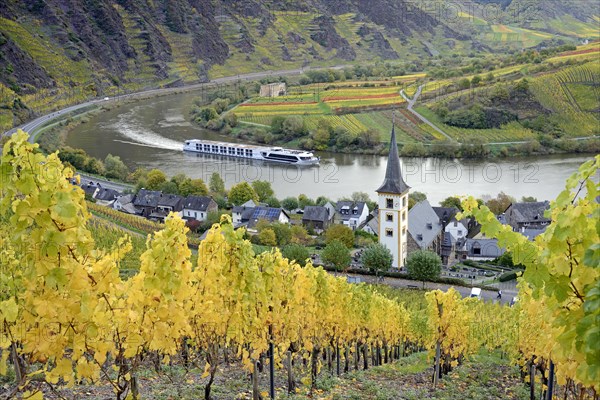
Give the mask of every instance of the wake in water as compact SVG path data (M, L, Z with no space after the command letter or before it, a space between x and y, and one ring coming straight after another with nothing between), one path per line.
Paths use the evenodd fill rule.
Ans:
M144 127L135 120L135 115L137 111L137 107L133 107L129 112L118 116L118 121L110 126L122 135L138 144L150 147L171 150L182 151L183 143L170 139L164 137Z

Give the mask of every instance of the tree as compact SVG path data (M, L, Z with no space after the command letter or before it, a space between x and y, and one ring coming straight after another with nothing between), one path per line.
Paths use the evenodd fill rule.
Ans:
M323 206L330 201L327 197L323 196L318 196L315 202L315 204L319 206Z
M129 172L127 167L120 158L119 156L113 156L112 154L108 154L104 160L104 164L106 172L106 176L109 178L113 178L122 180L126 179Z
M420 250L411 254L406 261L407 274L413 279L422 281L424 290L425 287L425 281L432 280L439 278L441 271L442 262L440 258L436 253L426 250Z
M198 196L204 196L208 195L208 189L206 185L202 179L190 179L188 178L182 182L179 187L179 194L183 196L195 195Z
M328 145L329 145L330 137L331 136L329 130L323 128L319 128L314 132L312 136L314 145L316 150L323 150L327 149Z
M215 172L214 171L211 175L209 182L209 188L212 193L224 195L225 193L225 189L224 182L219 173Z
M270 196L263 201L265 203L270 207L280 208L281 206L281 204L279 200L274 196Z
M321 257L322 261L328 266L332 267L338 272L343 270L349 267L351 261L351 257L350 252L348 248L345 244L338 240L333 240L329 242L322 252Z
M282 200L281 204L284 209L289 210L294 210L294 209L298 208L299 204L297 199L293 197L286 197L286 198Z
M296 261L299 265L304 266L306 265L306 261L310 256L308 249L304 246L296 243L292 243L287 245L283 247L282 252L282 256L290 260Z
M387 272L390 268L393 262L393 256L389 249L385 246L379 243L375 243L367 247L363 252L361 258L362 263L364 267L375 272L377 277L381 273Z
M278 222L275 222L270 225L270 229L272 229L275 233L278 246L284 246L290 243L292 238L292 234L291 229L289 225Z
M303 226L299 225L294 225L290 228L291 232L291 238L290 242L298 244L307 245L312 241L312 238L308 235L308 231Z
M256 203L259 201L258 196L252 187L246 182L240 182L239 184L235 185L230 189L229 194L229 200L232 204L236 205L240 205L252 199Z
M368 194L364 192L353 192L351 196L352 201L357 202L366 202L370 201L370 198Z
M521 198L521 202L536 202L538 201L536 197L530 196L524 196Z
M148 172L147 179L145 183L146 185L146 189L153 190L159 190L162 185L167 181L166 176L163 172L157 169L153 169Z
M305 207L310 205L311 206L315 204L315 202L307 196L304 194L300 194L298 197L298 206L300 209L304 209Z
M258 235L259 240L262 245L269 246L276 246L277 244L277 240L275 232L270 228L264 228Z
M325 242L328 244L336 240L341 242L348 248L352 248L354 244L354 233L352 229L342 224L334 224L328 228L325 232Z
M496 215L503 213L512 203L516 202L515 198L504 193L505 192L500 192L496 198L491 199L486 202L486 206Z
M183 182L189 179L185 174L181 173L180 173L171 177L170 181L176 184L178 188L180 188Z
M83 169L87 172L94 174L101 175L105 174L105 167L102 161L98 159L93 157L89 157L87 160Z
M259 200L260 201L265 203L266 199L272 197L274 194L274 192L269 181L263 180L257 180L252 183L252 187L258 196Z
M416 191L409 193L409 202L408 206L410 210L415 204L416 204L427 199L427 197L425 193L417 191Z
M380 141L380 132L374 129L368 129L368 130L360 132L359 136L358 137L359 142L364 146L371 147L379 143Z
M441 202L440 203L441 206L444 207L452 208L453 207L458 209L462 211L462 207L460 198L457 196L449 196Z
M167 181L162 184L159 188L160 191L166 194L178 194L179 192L177 185L173 182L171 181Z

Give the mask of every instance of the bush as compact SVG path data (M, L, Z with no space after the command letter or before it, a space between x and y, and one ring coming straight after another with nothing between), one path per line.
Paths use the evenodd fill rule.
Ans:
M513 271L509 272L507 272L502 274L499 278L500 283L501 282L505 282L509 281L516 280L517 276L517 272Z

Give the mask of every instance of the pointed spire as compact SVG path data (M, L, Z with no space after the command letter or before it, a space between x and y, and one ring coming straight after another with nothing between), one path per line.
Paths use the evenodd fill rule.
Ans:
M375 191L382 193L400 194L406 192L409 188L402 178L398 151L395 132L395 126L394 124L395 120L394 113L392 113L393 124L391 134L390 147L385 178L383 184Z

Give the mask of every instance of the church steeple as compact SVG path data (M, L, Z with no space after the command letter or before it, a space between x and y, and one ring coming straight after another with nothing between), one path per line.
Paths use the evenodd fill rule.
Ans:
M399 158L397 145L395 131L394 123L393 121L391 136L390 147L385 178L383 184L375 191L379 193L401 194L406 192L409 188L402 178Z
M402 178L394 125L393 123L391 135L389 155L388 159L385 178L383 184L377 189L378 195L379 224L378 241L383 245L389 249L393 257L393 267L400 268L404 266L406 261L408 246L407 247L408 209L408 197L409 187Z

